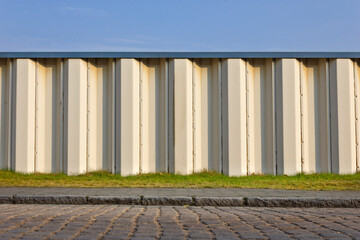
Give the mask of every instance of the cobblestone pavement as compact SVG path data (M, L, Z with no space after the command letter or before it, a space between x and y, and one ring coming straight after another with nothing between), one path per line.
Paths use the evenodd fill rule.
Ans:
M2 204L0 208L0 239L185 239L311 239L360 239L360 209L328 208L260 208L232 207L152 206L147 207L141 206L109 205L22 205Z

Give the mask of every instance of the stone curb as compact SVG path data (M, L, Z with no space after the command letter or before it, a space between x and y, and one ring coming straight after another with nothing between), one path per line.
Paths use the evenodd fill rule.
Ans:
M345 198L341 199L319 198L259 198L253 197L247 199L247 206L252 207L302 207L307 208L311 207L322 208L360 208L360 199Z
M13 203L13 196L0 196L0 204L6 204Z
M194 205L197 206L246 206L246 197L245 199L241 197L198 197L194 198Z
M13 203L16 204L78 204L76 205L83 204L88 204L87 197L83 196L24 196L16 195L14 196L13 197Z
M134 197L126 196L122 197L110 196L89 196L88 199L88 204L112 204L131 205L141 205L141 199L138 197Z
M180 206L188 205L195 206L218 206L257 207L298 207L307 208L311 207L322 208L360 208L360 198L345 198L341 199L319 198L280 198L270 197L266 198L254 197L247 198L237 197L167 197L145 196L134 197L128 196L116 197L118 196L28 196L15 195L11 196L0 196L0 204L70 204L74 205L95 204L108 204L131 205L157 205Z
M172 205L176 206L191 205L193 204L193 198L189 197L161 197L149 196L145 196L143 197L142 198L142 205Z

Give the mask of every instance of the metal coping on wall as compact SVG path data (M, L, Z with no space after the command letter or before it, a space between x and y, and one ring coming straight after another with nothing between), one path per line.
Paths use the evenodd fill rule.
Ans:
M360 52L0 52L0 58L360 58Z

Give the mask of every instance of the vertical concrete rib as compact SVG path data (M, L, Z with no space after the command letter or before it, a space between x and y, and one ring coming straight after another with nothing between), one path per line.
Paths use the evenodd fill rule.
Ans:
M114 82L115 86L114 92L115 92L115 104L114 108L115 110L115 138L114 136L115 142L115 151L114 168L114 172L118 174L122 173L121 172L121 59L116 59L115 62L115 78Z
M121 129L121 137L120 141L121 147L120 171L123 176L131 175L139 173L139 162L140 158L139 153L139 119L140 115L139 110L139 62L134 59L121 59L120 64L121 68L120 72L121 92L121 123L120 121Z
M148 61L149 60L145 59L140 61L140 134L141 138L140 139L140 161L141 173L155 172L155 168L156 150L155 152L156 139L154 139L156 136L153 131L155 126L153 126L154 122L150 115L155 114L154 106L151 101L155 93L150 92L151 85L156 83L150 81L156 79L151 79L150 73L151 71L151 67L149 67Z
M87 134L86 130L87 106L87 63L80 59L67 59L67 75L65 76L66 86L66 101L65 120L66 154L65 158L66 164L66 173L70 175L85 173L87 168L86 163L86 148Z
M223 107L222 109L223 119L223 170L224 174L231 176L247 175L247 162L246 153L247 149L246 142L246 98L245 67L245 62L241 59L227 59L223 61L222 71L223 89L222 97L223 95Z
M157 107L155 109L157 116L156 126L157 130L158 138L157 144L158 144L157 148L159 152L158 155L158 160L156 166L156 172L167 172L168 156L168 106L169 103L168 98L168 63L167 59L159 59L159 77L156 89L158 93L155 93L157 97L156 100Z
M303 136L302 140L303 150L302 158L303 162L303 172L307 173L324 172L328 172L329 167L328 164L328 110L327 106L328 90L326 72L326 59L304 59L302 62L301 72L302 92L302 132Z
M328 63L326 59L318 59L319 73L319 81L317 90L318 98L318 106L317 104L318 112L318 116L316 126L317 127L316 132L318 134L317 145L319 153L318 155L319 159L317 161L316 168L316 172L328 173L330 169L329 159L330 157L329 150L330 152L330 145L328 139L330 138L330 134L329 127L330 129L329 120L329 115L330 115L328 103L329 94L328 71Z
M356 170L356 150L355 129L354 82L353 62L349 59L333 59L330 63L330 77L331 99L331 127L332 161L332 170L334 173L345 174L354 173Z
M221 63L219 59L211 59L211 78L209 79L210 87L208 90L210 94L209 93L208 100L210 105L210 109L208 117L211 121L210 120L208 130L211 137L211 141L209 141L209 148L208 150L211 157L211 162L209 158L209 165L208 169L217 172L221 172L221 165L220 167L221 159L221 141L220 143L221 135L221 107L220 109L221 103L220 95L221 89L220 85L221 79Z
M112 171L112 102L112 61L104 59L90 59L88 65L88 144L88 170L90 171L101 170Z
M248 108L249 120L248 127L249 137L248 135L249 143L249 174L256 173L258 174L263 173L274 173L273 164L274 147L273 144L273 103L272 99L273 95L272 76L272 59L255 59L250 61L249 60L248 75L248 86L249 90Z
M139 150L139 172L142 173L147 170L148 167L146 166L148 162L148 151L149 147L148 140L148 113L149 109L144 104L148 105L148 101L144 101L144 97L146 97L149 92L144 93L144 89L148 90L148 79L147 68L144 64L144 60L140 58L139 63L139 85L140 83L139 92L139 132L139 145L140 143Z
M166 113L167 115L166 106L166 101L165 96L166 92L165 85L166 87L165 66L165 61L158 59L146 59L141 61L141 65L140 72L141 76L140 89L140 101L141 137L141 171L144 173L162 172L166 170L166 143L167 139L166 134Z
M356 165L356 171L359 172L360 170L360 64L359 60L354 60L354 75L355 85L354 83L355 89L355 100L356 128L356 156L357 160Z
M35 141L36 145L36 167L35 171L47 173L52 172L61 172L61 166L60 152L62 152L60 140L60 135L61 128L60 123L62 119L60 115L61 109L60 99L61 91L61 81L59 73L60 69L60 65L56 59L41 59L36 62L36 137Z
M59 78L58 85L57 93L58 99L58 104L60 109L58 113L59 113L58 118L58 126L56 135L57 135L59 143L59 148L56 150L58 151L57 155L59 158L59 162L57 163L56 170L57 168L59 172L64 172L65 167L64 166L64 151L65 153L64 144L64 74L65 70L64 65L64 60L62 59L57 59L57 66L59 70L58 73L58 80Z
M10 105L10 101L11 93L10 95L11 87L10 89L11 79L11 69L10 65L11 65L10 59L0 59L0 169L10 169L10 163L9 161L10 157L10 151L9 147L10 143L10 132L11 122L9 117L11 116Z
M192 88L193 96L193 149L194 172L198 172L208 169L208 139L209 141L208 134L208 100L207 102L208 94L208 76L207 67L204 68L201 63L202 59L197 59L193 61L193 84Z
M13 132L15 120L13 117L14 107L14 99L13 101L14 95L14 68L13 59L7 59L7 67L8 89L8 102L7 107L8 109L6 119L7 117L7 128L6 147L7 165L7 169L14 169L13 164L14 161L12 160L13 150L14 149L13 140L15 137L13 136Z
M220 102L219 98L220 92L219 83L220 79L218 71L219 71L219 59L198 59L193 62L193 114L194 156L194 171L201 171L206 170L219 171L220 167L220 159L219 155L220 151L220 142L219 127L220 121L219 106Z
M117 104L116 99L117 99L116 94L116 60L114 59L109 59L109 61L111 65L111 85L109 85L110 90L108 91L111 91L111 128L112 129L111 134L111 171L114 175L116 172L116 102Z
M325 65L326 85L326 90L327 96L326 100L327 112L327 147L328 145L327 154L327 172L332 172L331 153L332 150L331 149L332 144L331 141L331 119L330 100L331 95L330 78L330 68L329 59L326 59L325 61Z
M295 59L279 59L277 62L276 71L277 115L277 162L278 167L277 172L281 174L293 175L301 172L301 137L300 114L300 101L299 62Z
M187 59L174 59L171 63L173 64L174 84L174 145L174 162L173 173L189 174L193 172L192 156L193 152L192 129L192 63Z
M218 161L218 171L219 173L223 173L223 132L222 125L223 117L222 112L223 102L222 98L223 98L222 94L223 90L222 89L223 85L222 72L222 61L223 60L219 59L217 69L217 73L219 81L218 82L218 109L217 113L219 118L218 129L219 138L218 139L219 148Z
M269 59L267 60L271 66L271 72L272 70L271 79L271 89L272 87L271 94L271 99L272 107L273 108L266 110L271 112L272 114L272 129L271 127L272 135L272 140L273 142L271 150L273 154L272 171L271 175L272 174L276 175L277 173L277 113L277 102L276 98L277 94L276 89L276 60L274 59Z
M174 72L175 68L174 59L169 59L168 62L168 76L167 74L168 82L168 89L167 87L168 95L168 104L167 108L168 114L168 129L167 135L168 143L168 151L167 158L168 156L167 165L167 171L171 173L175 173L175 134L174 125L175 121L174 117L175 115L174 106L174 77L175 73Z
M27 173L34 172L34 150L35 144L34 140L35 136L35 61L28 59L16 59L16 104L15 111L16 109L15 142L15 146L16 146L14 159L15 161L15 171Z
M261 89L262 94L264 94L262 104L262 108L263 114L261 119L262 121L262 126L266 128L263 131L265 135L264 140L265 144L264 149L264 154L266 157L262 159L263 168L262 169L262 173L269 174L275 174L276 170L274 166L275 158L275 140L274 142L275 135L274 122L275 124L274 117L275 113L274 90L274 68L272 59L265 59L265 71L263 72L266 79L262 88Z

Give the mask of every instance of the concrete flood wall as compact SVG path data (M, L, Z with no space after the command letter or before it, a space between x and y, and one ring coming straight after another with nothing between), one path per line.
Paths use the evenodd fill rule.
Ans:
M0 168L24 172L64 172L68 174L81 174L89 171L104 170L123 175L143 173L166 172L186 174L207 170L219 172L233 176L253 174L285 174L330 172L343 174L359 172L360 154L360 59L340 58L130 58L0 58Z

